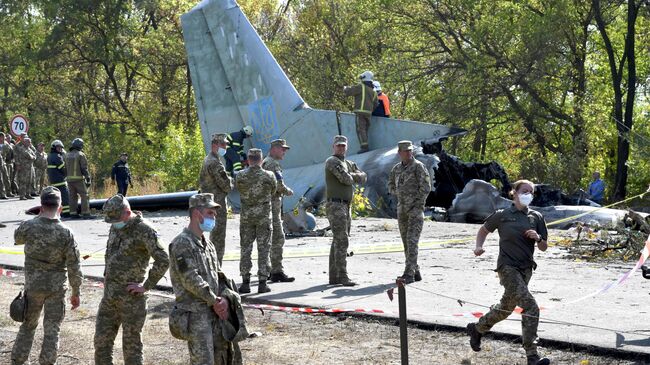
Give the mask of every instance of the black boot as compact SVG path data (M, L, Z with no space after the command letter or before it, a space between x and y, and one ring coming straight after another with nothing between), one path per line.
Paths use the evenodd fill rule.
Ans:
M243 282L242 283L239 287L238 289L240 294L246 294L251 292L250 285L250 277L246 278L243 278Z
M267 280L265 279L260 279L258 285L258 293L266 293L271 291L271 290L267 284Z
M291 282L295 281L295 277L288 277L284 272L281 272L277 273L272 273L270 277L270 281L273 282Z
M337 283L342 285L345 286L356 286L357 284L356 282L352 281L349 277L345 276L346 277L339 277Z
M475 323L471 323L467 325L467 333L470 337L470 345L473 351L477 352L481 350L481 342L482 334L476 329L476 325Z
M527 358L527 364L530 365L549 365L551 361L547 358L540 358L540 356L536 354L534 355L528 355Z
M422 277L420 272L421 271L417 270L414 275L414 280L417 282L422 281Z

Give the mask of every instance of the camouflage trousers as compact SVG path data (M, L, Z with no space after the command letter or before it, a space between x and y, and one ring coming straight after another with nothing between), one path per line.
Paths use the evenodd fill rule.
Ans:
M7 164L3 164L3 165L0 169L0 173L2 176L2 182L4 190L6 194L11 194L12 190L9 171L8 166Z
M190 357L190 364L195 365L238 365L242 364L242 356L238 344L229 342L223 337L219 319L210 308L204 311L198 312L191 312L188 321L189 333L188 346Z
M241 249L240 268L240 273L243 278L249 278L252 267L252 258L253 243L257 240L258 257L257 261L258 265L258 276L260 280L266 280L269 276L269 262L270 240L272 232L272 224L270 214L267 210L267 214L252 214L246 211L253 208L242 207L240 226L240 245Z
M40 193L45 186L46 174L46 170L42 169L35 169L35 193L40 194Z
M124 363L127 364L139 365L143 364L143 344L141 338L141 331L145 322L147 311L146 297L141 295L137 296L131 295L118 295L110 296L104 295L100 303L97 315L94 339L95 355L95 365L113 364L113 351L114 341L118 332L120 325L122 326L122 342Z
M332 231L333 237L330 251L329 264L329 277L330 281L348 278L347 273L347 251L349 244L349 236L351 225L351 218L350 205L346 203L336 202L326 202L327 217Z
M18 192L18 185L16 176L16 172L15 163L12 163L6 166L8 166L9 181L10 181L11 189L12 193L17 194Z
M71 215L78 215L78 199L81 198L81 214L85 215L90 213L89 202L89 196L84 181L80 180L75 181L67 181L69 192L69 201L70 211Z
M31 178L32 176L32 168L29 164L25 166L16 166L16 179L18 186L18 193L19 197L25 197L29 196L32 192Z
M214 201L222 207L217 209L216 216L216 223L214 229L210 233L210 239L215 246L217 252L217 256L220 266L221 266L225 250L225 245L227 222L227 207L226 200L227 194L214 194Z
M522 343L527 355L537 354L537 331L539 319L539 308L533 296L529 291L527 286L532 276L532 268L524 269L520 269L506 265L497 270L501 285L506 289L499 304L494 305L489 312L480 318L476 327L479 333L486 333L496 324L505 319L510 315L517 305L523 309L522 316Z
M282 215L282 199L274 198L272 201L272 228L273 226L270 253L271 273L279 273L283 272L283 267L282 263L283 257L283 248L285 241L285 236L283 228Z
M39 364L55 364L57 360L60 327L65 315L65 291L49 292L38 292L35 291L27 293L28 309L25 321L21 325L13 347L11 356L13 365L25 364L28 360L41 311L44 311L43 328L44 330L43 341L39 358Z
M419 265L417 264L419 239L422 231L424 218L423 209L419 207L412 207L409 209L398 209L398 223L400 234L402 241L406 260L404 274L412 276L415 274L415 271L419 271Z

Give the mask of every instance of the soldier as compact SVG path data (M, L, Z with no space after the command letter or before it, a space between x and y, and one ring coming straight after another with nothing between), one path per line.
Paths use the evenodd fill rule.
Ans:
M72 231L62 224L58 217L61 210L61 193L54 187L45 187L40 195L41 209L39 216L24 222L16 229L14 236L16 245L25 245L25 291L28 304L25 320L21 325L11 353L12 364L17 365L27 363L41 312L44 311L43 325L44 329L43 341L39 358L40 364L55 364L57 360L59 330L65 313L66 274L71 288L70 302L74 311L80 304L80 287L83 278L80 268L80 256Z
M36 160L34 161L35 177L35 192L40 193L44 187L45 179L46 174L45 173L48 165L47 162L47 155L44 151L45 144L43 142L39 142L36 154Z
M267 282L270 267L269 260L270 240L272 232L271 205L272 196L276 193L276 179L273 173L262 169L262 153L260 149L252 148L248 152L249 167L238 174L235 183L241 199L240 236L241 255L240 262L240 271L243 281L239 289L239 293L250 293L250 273L252 266L251 256L253 247L253 242L257 240L258 256L258 293L265 293L270 291Z
M270 272L271 273L270 280L273 282L293 282L296 278L287 276L283 271L282 261L283 255L283 247L285 240L282 218L283 211L282 206L282 196L293 196L293 191L285 185L282 174L282 169L279 162L290 148L284 139L277 139L271 142L271 147L268 156L263 160L262 168L274 173L277 183L277 192L273 195L271 203L272 213L272 236L270 254L271 267Z
M199 181L201 192L213 194L215 202L219 205L216 218L217 219L215 229L210 232L210 239L216 247L219 264L221 265L225 250L225 244L227 220L227 211L226 198L228 194L233 188L233 184L232 180L226 171L220 157L226 155L227 145L227 134L216 134L212 136L211 151L205 158L200 172Z
M227 151L224 157L226 162L226 170L234 177L235 174L243 169L247 164L246 154L244 151L244 139L251 137L255 131L251 126L246 126L239 131L228 134L226 138L227 140Z
M8 165L9 181L11 188L11 193L17 196L18 192L18 185L16 179L15 160L14 151L16 146L12 138L11 134L6 134L6 143L9 148L7 150L7 156L5 156L5 163Z
M90 214L88 190L91 184L91 178L88 169L88 164L86 156L82 151L85 142L80 138L75 138L72 142L70 152L64 155L67 174L66 178L69 189L70 214L72 218L78 218L79 214L77 209L79 197L81 200L81 213L83 218L93 218Z
M2 150L4 146L4 133L0 132L0 138L2 138L2 140L0 140L0 199L4 200L8 200L7 194L5 192L5 188L7 185L5 179L6 172L6 168L4 158L2 151Z
M66 180L67 174L64 159L65 152L63 143L59 140L54 140L51 144L51 150L47 157L47 171L49 183L53 186L57 187L60 190L62 199L62 217L66 218L70 216L69 196Z
M111 173L111 178L113 182L117 184L118 192L116 193L126 196L129 185L133 187L130 170L128 164L128 154L124 152L120 155L120 159L113 165Z
M212 232L219 205L213 201L212 193L194 194L189 201L189 209L190 223L179 235L175 237L169 247L170 257L170 275L174 293L176 298L175 305L170 315L170 329L175 337L188 341L190 364L221 365L242 364L241 354L237 341L247 337L246 322L241 306L241 300L235 289L233 281L228 279L220 269L215 248L211 241L204 236L204 232ZM225 338L231 328L233 333Z
M19 189L18 194L21 200L34 199L31 195L32 186L31 183L33 164L36 159L36 155L31 148L31 138L26 137L16 146L14 151L15 161L16 177Z
M354 96L355 100L354 105L354 112L356 116L356 128L359 141L361 148L359 153L367 152L369 150L368 137L368 130L370 126L370 121L371 115L377 103L377 94L374 90L373 81L373 73L370 71L365 71L359 76L360 80L360 83L354 86L348 86L344 87L344 94L347 96Z
M9 158L12 153L12 147L6 141L4 132L0 132L0 159L3 161L0 165L0 178L2 185L2 189L6 197L11 197L15 196L11 193L10 169L9 164L10 159Z
M348 277L346 259L351 222L350 204L354 194L354 184L364 184L367 178L366 173L360 170L354 162L345 159L347 148L347 137L340 135L336 135L333 142L333 155L328 158L325 163L326 195L327 200L326 207L327 215L333 235L329 261L329 284L333 285L340 284L347 286L353 286L357 284Z
M526 352L528 365L548 365L551 361L547 358L541 358L537 351L537 331L539 319L539 308L535 299L528 289L528 284L536 267L533 257L535 246L542 251L546 251L548 234L546 224L542 214L528 207L533 200L534 184L527 180L519 180L513 184L513 190L509 193L513 199L513 207L498 210L488 217L477 233L474 252L475 256L480 256L485 252L483 245L488 234L498 229L499 235L499 252L496 271L505 290L499 304L491 307L490 311L481 317L477 323L470 323L467 327L467 332L470 337L470 345L473 351L481 351L481 337L497 323L507 318L518 304L523 310L522 317L522 344Z
M424 219L424 208L427 196L431 190L430 176L424 165L413 157L413 145L411 141L399 141L398 146L398 152L401 162L395 165L391 170L388 182L388 189L390 194L398 198L397 213L398 223L406 260L404 273L401 277L407 284L422 280L417 260L418 254L418 245Z
M143 218L141 212L132 212L128 202L122 195L115 195L106 201L103 207L106 222L111 224L105 255L105 267L104 276L105 282L104 293L98 309L94 339L96 365L113 364L112 354L114 341L121 324L124 339L122 340L124 364L143 365L143 345L141 339L141 331L145 321L147 309L145 292L155 287L157 283L164 275L169 265L169 257L159 242L157 232ZM145 282L145 275L151 257L154 261Z

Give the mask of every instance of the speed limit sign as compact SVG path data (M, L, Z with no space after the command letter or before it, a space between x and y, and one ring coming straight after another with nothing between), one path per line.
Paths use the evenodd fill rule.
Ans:
M10 119L9 126L9 130L14 136L19 137L23 134L28 132L29 128L29 122L27 118L23 115L17 114Z

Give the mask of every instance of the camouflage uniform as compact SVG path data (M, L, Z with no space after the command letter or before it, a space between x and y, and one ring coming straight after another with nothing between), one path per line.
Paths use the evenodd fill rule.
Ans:
M269 260L270 240L272 232L271 205L272 196L276 193L277 182L273 173L265 170L258 166L251 166L238 173L235 183L241 198L240 239L241 250L240 267L241 276L245 279L250 278L250 272L252 268L251 258L254 241L257 241L258 253L258 276L260 280L266 280L269 275ZM249 149L249 157L262 152L258 149Z
M486 219L484 226L490 233L498 228L500 237L499 246L500 246L496 269L501 283L505 290L499 304L493 306L490 311L481 317L476 325L476 330L482 334L488 332L494 325L508 317L518 304L523 310L522 323L522 343L527 355L537 355L537 330L539 319L539 308L527 286L536 267L533 257L535 242L523 236L523 232L532 229L536 230L543 240L547 240L548 232L542 215L538 212L528 208L520 212L513 204L512 208L499 210Z
M6 175L6 167L4 155L3 151L4 151L5 144L0 144L0 199L5 199L10 192L10 187L8 184L8 178Z
M40 152L36 151L36 160L34 161L35 177L35 192L39 194L45 186L46 170L48 166L47 161L47 154L44 152Z
M228 341L224 336L224 327L228 324L244 330L246 322L241 309L241 300L232 283L221 270L214 245L203 235L197 236L186 227L179 235L174 238L169 247L170 257L170 275L173 289L176 299L172 314L185 318L186 324L184 338L188 343L191 364L206 365L229 365L242 363L241 352L237 343ZM218 318L211 307L218 301L218 296L227 298L230 306L229 318L226 322ZM206 207L211 208L217 207L212 200L212 194L198 194L190 198L190 208ZM234 312L239 312L239 319Z
M69 203L71 216L78 216L78 199L81 199L81 215L90 215L89 200L89 196L85 182L90 182L90 175L88 169L88 164L86 156L81 150L74 149L64 155L65 164L67 173L67 177L66 179L69 191Z
M16 146L14 151L16 175L19 190L18 192L20 199L26 199L31 198L32 187L31 183L33 164L36 159L36 155L31 148L26 146L22 142Z
M347 160L342 156L333 155L328 158L325 163L326 190L327 200L326 206L327 216L333 235L329 261L329 280L331 284L349 281L347 273L347 251L349 244L349 237L351 222L350 204L354 193L354 184L364 184L367 178L365 172L361 171L354 162ZM343 136L336 136L333 144L347 144L347 138Z
M65 293L67 289L66 276L70 284L72 296L79 296L79 289L83 278L80 269L80 261L79 252L72 232L57 219L51 219L39 216L21 224L15 232L15 245L25 245L25 291L29 305L25 321L21 325L12 350L11 358L14 365L23 364L28 360L34 336L41 312L44 311L43 325L44 329L44 336L39 360L40 364L55 364L57 360L58 342L60 327L65 314ZM60 203L60 192L53 193L53 188L47 187L41 195L41 203L51 199L53 195L58 195L57 199Z
M104 294L98 309L94 339L95 365L113 364L113 344L121 324L123 335L122 344L125 364L143 364L143 346L141 338L141 331L146 318L146 296L140 294L134 295L127 292L127 285L131 283L141 283L148 290L154 288L165 273L169 265L169 257L159 242L157 233L142 217L140 212L134 212L132 217L121 230L111 225L105 256L106 265L104 274L105 282ZM104 206L107 222L116 223L123 210L123 196L117 195L108 200ZM145 281L145 273L149 265L150 258L155 259Z
M7 174L6 177L6 183L5 187L6 191L15 194L18 192L18 187L15 180L14 155L15 146L6 139L3 148L3 156L5 160ZM9 136L7 134L7 139Z
M283 215L282 197L293 193L291 189L284 184L282 173L282 169L279 161L268 155L263 161L262 168L273 173L277 182L277 188L276 192L272 197L271 203L272 219L272 235L270 253L270 261L271 265L270 274L283 273L282 258L283 260L283 246L285 242L285 235L283 230L282 213ZM280 139L272 142L272 146L276 141L285 148L289 148L286 144L285 140Z
M431 190L431 185L429 173L423 164L413 157L406 165L401 162L395 165L391 170L388 182L388 189L390 194L397 197L397 215L400 234L403 244L406 261L404 275L413 276L420 270L417 263L419 238L422 230L424 218L424 208L427 196ZM408 141L401 141L398 145L399 151L413 150L412 142Z
M205 157L200 173L199 182L201 192L213 194L215 202L221 206L217 210L216 223L215 227L210 234L210 239L216 247L219 262L221 265L225 250L226 229L227 223L227 208L226 199L228 194L233 188L233 183L218 155L211 152ZM221 141L225 142L226 134L218 134L213 137L213 142L220 143Z

